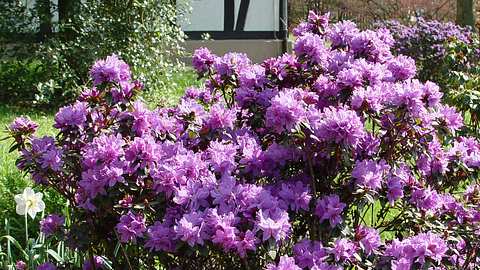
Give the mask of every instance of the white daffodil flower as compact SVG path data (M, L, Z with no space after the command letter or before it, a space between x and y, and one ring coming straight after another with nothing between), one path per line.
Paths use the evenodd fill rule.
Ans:
M16 203L16 213L20 215L24 215L28 214L34 219L37 213L44 211L45 207L45 204L42 199L44 194L40 193L35 193L33 189L29 187L24 189L23 193L15 195L14 199Z

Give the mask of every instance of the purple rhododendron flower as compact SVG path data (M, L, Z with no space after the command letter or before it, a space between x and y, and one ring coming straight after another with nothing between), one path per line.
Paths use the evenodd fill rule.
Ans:
M334 257L337 262L342 261L347 261L352 260L354 259L354 255L356 252L357 248L356 244L351 241L347 239L342 238L335 241L334 247L329 251Z
M15 267L16 270L26 270L27 268L27 264L23 261L20 260L16 262Z
M55 141L52 137L47 136L40 138L33 138L31 141L31 151L25 150L21 152L25 161L17 165L21 168L27 164L34 162L37 162L42 170L51 170L56 172L60 171L63 164L62 156L64 152L55 145Z
M429 81L426 81L423 87L424 96L428 101L428 105L431 107L436 107L439 103L444 93L440 92L440 87L434 83Z
M321 222L325 220L329 221L331 227L334 227L342 222L342 214L343 210L346 206L346 204L342 203L339 198L335 193L334 195L329 195L323 197L317 201L317 205L315 210L315 214L319 217Z
M410 79L414 77L416 73L416 67L414 59L401 55L390 60L387 67L389 71L391 71L394 80L405 80Z
M215 171L221 173L222 175L231 173L235 168L235 157L237 153L237 146L232 144L224 144L220 142L216 141L215 142L211 142L209 150L209 154L210 158L209 160L213 167Z
M441 116L441 118L445 123L446 127L452 131L455 131L460 129L463 125L463 118L460 113L457 112L455 108L448 106L441 106L439 112Z
M296 55L300 57L304 57L317 64L322 65L326 65L328 54L328 49L324 46L324 42L320 36L311 33L307 33L299 37L295 43L294 48Z
M65 129L71 127L75 127L82 128L86 120L87 110L87 106L88 106L86 102L76 102L75 104L67 106L60 108L59 112L55 116L55 121L54 128Z
M352 38L356 36L359 32L359 30L356 25L356 24L350 21L343 21L338 23L331 26L331 29L327 34L332 43L333 48L334 47L343 47L347 45L351 42Z
M266 117L266 126L272 128L274 132L280 133L284 131L288 131L296 127L301 121L306 119L306 111L304 107L307 105L303 102L302 93L300 89L288 89L278 93L271 101L271 106L267 109L265 117Z
M260 242L255 236L254 232L247 230L243 235L243 237L239 236L240 240L236 242L235 247L240 256L240 257L244 258L247 254L247 251L255 251L256 249L256 245Z
M395 240L389 245L387 247L385 251L385 255L394 257L397 260L392 261L392 265L397 266L397 269L404 269L399 267L405 267L418 261L422 265L424 264L427 258L431 259L439 263L446 254L448 248L444 240L437 235L430 232L426 233L422 233L402 241Z
M55 233L63 226L65 222L65 217L54 214L49 214L51 215L47 215L44 219L40 221L40 231L46 235L47 236L49 236Z
M47 262L42 264L41 264L35 269L40 270L56 270L57 268L53 263Z
M337 84L342 88L355 88L361 86L363 83L363 75L361 71L355 68L351 68L347 69L344 69L340 71L337 77Z
M204 220L202 212L190 212L192 213L185 214L174 228L175 233L177 237L186 242L192 247L197 244L203 245L206 237L205 226Z
M311 114L309 117L310 124L313 128L315 134L318 138L329 142L333 142L347 146L356 146L365 135L363 124L357 114L353 111L343 108L327 107L320 113Z
M167 225L159 222L156 222L153 226L149 227L147 231L148 239L145 246L151 250L158 251L164 251L171 252L175 249L175 245L173 241L175 237L175 233L173 229Z
M221 58L219 58L215 61L214 66L218 74L222 77L227 77L232 76L237 69L241 69L249 65L250 61L245 53L227 53Z
M353 170L352 171L352 177L356 179L356 185L357 185L368 190L376 191L380 189L382 185L384 176L389 167L386 162L382 160L378 162L370 160L365 160L361 161L357 161Z
M216 61L217 57L210 52L207 48L200 48L196 50L195 50L194 54L192 58L192 64L194 69L200 74L207 72Z
M298 266L304 268L313 268L314 266L321 265L328 256L327 250L322 246L321 242L317 241L313 241L305 239L296 244L293 248L294 257Z
M30 118L26 117L18 117L14 119L14 121L9 125L8 129L10 133L14 136L21 135L29 135L35 133L38 128L38 124L30 120Z
M120 240L125 243L130 242L136 243L137 238L143 237L146 231L145 218L142 214L135 214L129 211L129 213L120 217L120 223L117 224L115 228L120 236Z
M301 270L301 268L295 264L295 259L287 256L281 256L278 265L275 265L271 264L267 266L266 270Z
M441 205L440 206L441 200L440 202L441 198L439 195L434 189L428 188L417 188L412 192L412 196L411 201L413 203L420 209L425 210L423 211L435 212Z
M104 60L99 60L94 64L90 70L90 74L93 80L94 85L98 85L107 82L113 82L118 83L130 80L131 77L129 65L115 55L111 55Z
M93 260L94 268L92 265L92 261L89 259L85 260L83 266L82 265L82 270L92 270L101 269L105 263L102 257L98 256L93 256Z
M359 244L366 254L371 254L377 250L380 247L381 243L380 235L377 230L363 226L358 226L355 232L355 237Z
M310 193L309 187L300 181L296 181L295 183L282 183L280 191L279 190L278 195L283 202L293 211L298 211L301 209L307 211L309 208L310 201L312 197Z
M290 231L291 227L289 220L288 213L281 210L277 210L273 213L269 213L265 211L259 210L258 214L257 212L258 220L256 225L262 232L264 242L270 238L274 238L277 242L285 239Z
M254 88L262 88L267 81L265 74L265 68L260 65L256 64L249 67L248 66L244 68L243 68L241 73L239 74L239 78L238 78L240 85L240 87L249 89Z
M205 119L205 125L211 129L230 128L231 130L234 126L234 123L236 118L236 114L234 110L230 110L221 105L218 104L214 105L210 108L209 116Z

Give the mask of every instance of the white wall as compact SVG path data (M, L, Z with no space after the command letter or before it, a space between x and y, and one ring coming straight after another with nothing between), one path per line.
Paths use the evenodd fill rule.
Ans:
M184 31L223 31L224 21L224 0L177 0L177 10L182 14L183 12L185 16L179 17L179 22ZM279 31L279 0L251 0L249 6L244 31ZM237 21L237 18L241 0L233 0L235 3L235 25ZM185 11L185 3L191 7L191 12Z

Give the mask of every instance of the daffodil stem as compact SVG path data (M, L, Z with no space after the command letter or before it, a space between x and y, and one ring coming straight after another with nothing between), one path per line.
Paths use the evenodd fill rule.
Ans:
M26 247L28 250L29 241L28 226L28 217L26 212L25 217L25 231Z
M26 245L26 249L28 256L28 261L29 269L33 269L33 263L31 251L29 244L29 240L28 225L28 216L26 212L25 215L25 229Z

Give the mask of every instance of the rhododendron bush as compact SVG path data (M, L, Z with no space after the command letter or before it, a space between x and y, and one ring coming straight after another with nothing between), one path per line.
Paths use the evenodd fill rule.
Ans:
M478 87L480 80L480 36L469 27L462 27L449 22L430 21L421 18L412 25L403 25L395 21L389 21L378 24L382 27L388 28L395 40L393 51L397 53L413 57L418 68L416 76L422 80L431 80L438 84L444 94L442 100L448 104L453 105L466 116L466 128L461 132L467 132L478 137L477 132L480 125L480 110L478 106L480 93Z
M53 188L65 196L75 208L70 228L66 228L66 238L71 248L111 260L115 269L150 269L159 264L167 268L194 269L390 269L474 269L478 266L480 208L480 186L475 185L480 159L480 144L476 139L456 135L464 121L454 108L441 103L442 94L434 83L415 80L415 62L409 57L392 55L393 38L386 29L361 31L350 21L329 24L327 15L319 16L311 12L308 21L295 28L294 52L253 65L244 54L229 53L219 58L205 49L196 50L192 65L205 82L203 89L189 88L176 107L150 110L134 97L142 90L142 83L133 80L128 65L114 55L95 63L90 72L94 86L84 91L75 103L60 109L55 118L55 127L60 131L56 137L34 137L36 125L23 117L11 124L10 131L21 154L17 164L21 170L31 173L36 184Z

